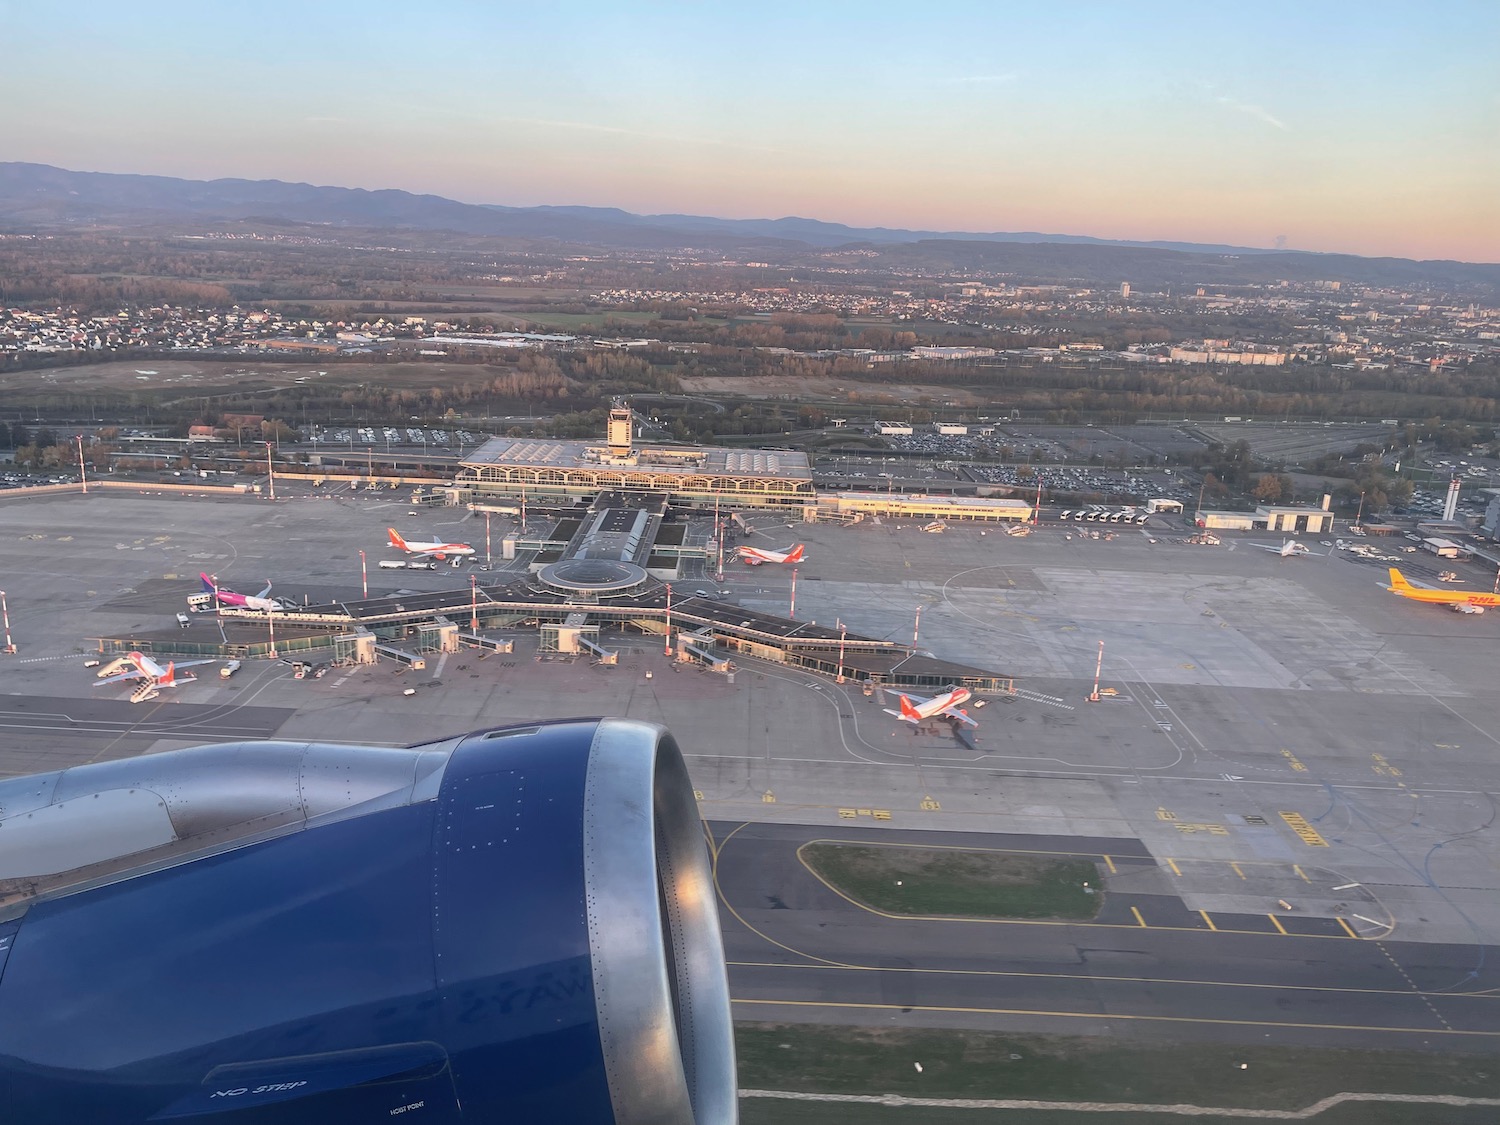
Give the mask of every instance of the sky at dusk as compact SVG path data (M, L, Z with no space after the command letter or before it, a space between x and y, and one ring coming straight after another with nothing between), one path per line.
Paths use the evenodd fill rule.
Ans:
M683 4L326 2L69 4L65 21L50 5L0 0L0 24L12 46L0 75L0 159L42 162L77 170L282 180L433 193L480 204L581 204L741 218L795 215L851 224L942 230L1054 232L1131 239L1169 239L1423 258L1500 262L1500 3L1039 3Z

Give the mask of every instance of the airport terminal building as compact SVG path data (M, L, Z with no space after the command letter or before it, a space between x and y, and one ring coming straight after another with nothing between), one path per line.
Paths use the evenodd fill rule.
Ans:
M493 438L463 460L454 485L469 492L469 502L482 506L488 501L574 504L605 492L665 494L684 506L780 510L801 517L817 503L810 465L805 453L781 450L742 450L717 447L635 446L632 411L617 405L610 413L605 444L540 438Z

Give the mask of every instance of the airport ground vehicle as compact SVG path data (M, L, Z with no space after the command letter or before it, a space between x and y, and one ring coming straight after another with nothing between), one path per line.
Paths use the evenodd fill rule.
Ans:
M407 565L405 561L401 560L380 560L377 564L378 568L383 569L405 569Z
M241 668L242 664L240 660L235 659L228 662L220 668L219 673L220 677L224 679L230 678Z

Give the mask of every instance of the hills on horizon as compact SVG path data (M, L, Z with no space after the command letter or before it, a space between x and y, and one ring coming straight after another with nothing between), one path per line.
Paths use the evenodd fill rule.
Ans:
M97 228L142 229L175 224L254 223L479 237L632 250L694 249L749 252L787 264L808 265L807 257L841 249L868 249L892 268L985 269L1049 276L1105 280L1114 275L1150 285L1213 281L1232 285L1281 278L1344 280L1369 284L1427 284L1500 290L1500 265L1387 258L1165 241L1136 241L1039 232L954 232L854 226L806 218L732 219L680 214L642 215L608 207L469 204L434 195L246 179L188 180L174 177L73 171L36 163L0 162L0 229L39 230Z

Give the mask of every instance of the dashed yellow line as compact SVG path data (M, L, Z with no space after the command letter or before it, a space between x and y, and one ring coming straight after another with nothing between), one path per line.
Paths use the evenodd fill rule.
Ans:
M1147 928L1147 925L1137 907L1133 906L1130 909L1138 925L1143 928Z
M1294 864L1293 869L1298 876L1302 878L1306 882L1311 882L1310 878L1306 874L1299 865Z
M1337 917L1337 920L1349 937L1358 939L1359 936L1343 917Z
M1268 914L1268 917L1279 933L1283 935L1287 935L1287 931L1277 917L1273 914Z
M1167 857L1166 862L1173 874L1180 877L1182 873L1173 859Z
M1217 927L1206 910L1199 910L1200 914L1210 930L1217 931Z
M1243 880L1247 879L1247 877L1237 862L1230 862L1231 869Z
M1102 857L1108 868L1110 874L1116 874L1117 870L1115 865L1109 855L1104 855Z

